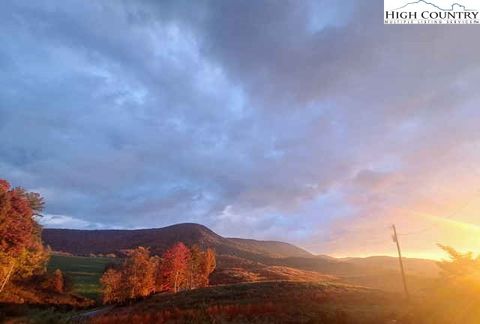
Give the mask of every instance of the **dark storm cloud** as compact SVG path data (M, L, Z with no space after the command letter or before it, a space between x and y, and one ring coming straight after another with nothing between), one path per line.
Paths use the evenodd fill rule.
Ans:
M432 191L420 185L428 180L432 187L461 172L480 157L472 151L479 134L477 100L479 44L467 42L477 35L473 26L382 26L382 1L365 2L297 1L159 1L86 3L82 1L6 2L0 14L0 137L0 174L15 184L40 191L48 199L46 224L62 226L91 227L150 227L185 221L201 222L229 235L248 235L263 238L306 240L337 221L364 222L364 217L403 203L414 204L417 191ZM447 163L450 167L439 175L438 170Z

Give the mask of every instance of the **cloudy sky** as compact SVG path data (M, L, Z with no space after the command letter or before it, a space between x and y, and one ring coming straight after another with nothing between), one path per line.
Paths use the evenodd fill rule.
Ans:
M132 228L159 227L181 222L197 222L208 226L222 235L289 241L313 252L340 255L395 254L389 226L396 222L407 256L437 256L436 242L451 244L459 249L480 250L480 52L479 26L383 26L383 1L324 0L308 1L7 1L0 11L0 176L15 184L41 193L47 201L46 215L42 220L46 227L91 228Z

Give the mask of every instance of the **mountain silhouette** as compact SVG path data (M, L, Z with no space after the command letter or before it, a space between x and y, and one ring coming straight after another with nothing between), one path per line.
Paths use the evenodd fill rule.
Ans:
M203 248L213 248L220 254L231 255L253 259L261 257L304 257L313 256L308 252L289 243L273 241L261 241L246 239L226 238L219 235L203 225L191 223L183 223L161 228L130 230L84 230L62 229L43 229L43 239L53 250L70 253L75 255L106 254L112 254L122 255L125 250L131 249L141 246L149 247L154 254L161 254L177 242L182 242L190 246L196 244Z
M406 8L407 7L415 5L422 4L428 5L438 10L445 11L454 11L455 7L459 7L464 11L471 11L471 10L466 8L464 5L457 3L453 3L450 8L444 9L446 8L442 8L435 4L431 2L423 0L417 0L419 1L410 2L394 10L401 10Z

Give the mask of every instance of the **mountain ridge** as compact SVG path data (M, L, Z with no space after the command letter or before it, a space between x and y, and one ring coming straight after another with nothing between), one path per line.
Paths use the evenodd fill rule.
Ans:
M55 251L71 253L75 255L106 254L112 253L119 254L123 250L130 249L140 246L150 247L154 253L162 253L173 244L180 241L188 245L197 244L204 248L215 248L219 254L236 255L240 256L254 254L271 257L290 257L294 256L303 257L314 255L292 244L278 241L266 241L238 238L226 238L216 233L204 225L193 223L181 223L159 228L139 229L96 229L92 230L70 229L52 229L48 228L43 230L43 241Z

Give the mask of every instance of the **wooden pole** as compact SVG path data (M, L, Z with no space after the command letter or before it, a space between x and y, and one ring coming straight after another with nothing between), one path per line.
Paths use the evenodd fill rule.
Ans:
M404 268L401 252L400 246L397 234L395 225L392 225L393 233L393 240L396 244L399 258L399 262L401 274L402 277L405 294L407 301L410 298L409 293L407 286Z

